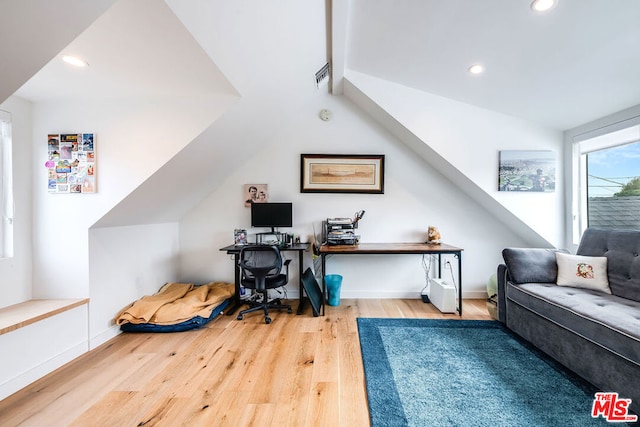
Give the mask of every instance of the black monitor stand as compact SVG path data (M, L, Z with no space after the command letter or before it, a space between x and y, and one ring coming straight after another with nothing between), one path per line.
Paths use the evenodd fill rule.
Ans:
M266 232L256 233L256 244L273 244L277 246L286 246L292 243L287 241L287 233L276 231L273 226L271 232ZM266 236L274 236L276 240L273 242L265 239Z

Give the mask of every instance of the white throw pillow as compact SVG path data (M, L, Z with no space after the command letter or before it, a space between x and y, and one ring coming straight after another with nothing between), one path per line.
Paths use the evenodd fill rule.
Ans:
M611 295L607 273L607 257L592 257L566 254L558 252L556 258L558 269L557 285L589 289L600 291Z

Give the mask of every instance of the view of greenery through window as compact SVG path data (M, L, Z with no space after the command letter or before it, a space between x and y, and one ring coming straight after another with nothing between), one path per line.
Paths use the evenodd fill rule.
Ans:
M588 187L587 191L588 201L588 227L628 229L640 229L640 141L587 153L587 161Z

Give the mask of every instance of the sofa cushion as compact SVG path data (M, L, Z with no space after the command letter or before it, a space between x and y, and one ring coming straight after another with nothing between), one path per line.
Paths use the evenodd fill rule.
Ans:
M556 253L558 272L557 284L561 286L565 286L589 289L611 294L607 274L607 257L592 257L560 253Z
M510 280L516 283L527 283L531 282L550 283L556 283L557 275L557 266L555 252L568 252L565 250L534 248L504 248L502 254L509 274Z
M638 302L592 290L558 286L554 284L542 283L531 283L516 285L508 282L506 291L508 299L561 326L619 355L640 366L640 302Z
M607 230L588 228L584 233L577 251L577 255L594 256L606 256L608 260L608 278L612 294L629 299L640 302L640 231L626 230Z

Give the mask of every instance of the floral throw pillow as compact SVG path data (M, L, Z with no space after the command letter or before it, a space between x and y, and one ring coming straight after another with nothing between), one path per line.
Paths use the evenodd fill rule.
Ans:
M611 294L607 273L607 257L592 257L560 253L556 253L556 259L558 267L558 272L557 285L589 289Z

